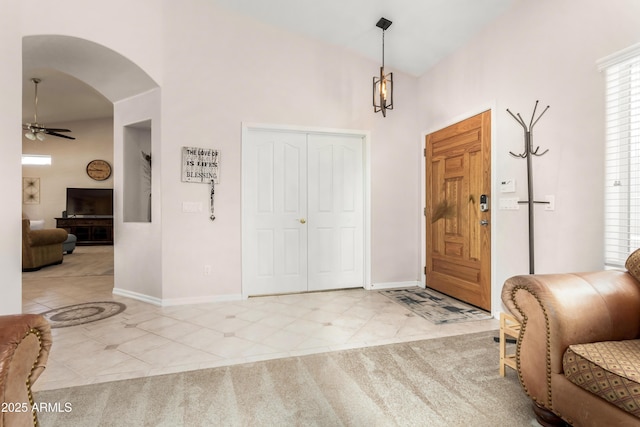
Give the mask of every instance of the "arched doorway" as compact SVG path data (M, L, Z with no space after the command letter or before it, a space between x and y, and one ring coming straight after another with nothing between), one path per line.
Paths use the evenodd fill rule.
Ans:
M154 222L134 223L123 221L123 196L126 192L125 178L126 156L126 128L140 128L141 123L148 128L149 140L149 155L153 149L159 151L160 90L158 85L144 70L124 56L107 47L81 38L57 35L36 35L23 37L23 83L29 86L31 78L38 75L54 76L67 83L73 81L90 88L96 95L112 105L113 114L111 120L113 131L112 145L114 212L113 225L114 231L115 293L161 297L162 282L160 277L141 273L139 269L148 264L158 265L160 258L159 245L149 245L150 250L144 251L148 262L142 263L135 256L141 252L132 242L146 240L150 236L159 241L161 234L159 227L159 205L152 205ZM58 98L55 102L76 102L77 98L68 94ZM154 180L153 193L160 191L159 181ZM73 117L67 116L64 121L73 121ZM150 263L148 259L158 260ZM51 78L53 84L57 78ZM155 171L160 165L154 165Z

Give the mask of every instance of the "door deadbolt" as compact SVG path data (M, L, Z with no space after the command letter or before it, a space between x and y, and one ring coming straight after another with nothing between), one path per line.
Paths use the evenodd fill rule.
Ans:
M487 212L489 209L488 195L482 194L480 197L480 211L483 212Z

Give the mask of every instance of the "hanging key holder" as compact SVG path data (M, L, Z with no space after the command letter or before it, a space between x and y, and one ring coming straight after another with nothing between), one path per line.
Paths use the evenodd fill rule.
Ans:
M211 187L210 192L210 220L213 221L215 220L214 204L215 188L215 180L212 179L210 182Z

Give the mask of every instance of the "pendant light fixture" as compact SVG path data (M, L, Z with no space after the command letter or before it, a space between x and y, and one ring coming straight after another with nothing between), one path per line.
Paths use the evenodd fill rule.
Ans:
M384 33L391 25L393 22L383 17L377 22L376 26L382 29L382 64L379 75L373 77L373 104L375 113L382 112L383 117L386 117L386 110L393 110L393 73L385 74L384 67Z

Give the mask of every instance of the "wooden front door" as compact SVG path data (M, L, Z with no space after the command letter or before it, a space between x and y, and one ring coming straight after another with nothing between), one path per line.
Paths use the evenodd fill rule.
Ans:
M491 193L491 113L487 111L426 136L426 261L426 286L486 310L491 310L491 231L491 213L489 209ZM481 198L486 195L487 210L481 209Z

